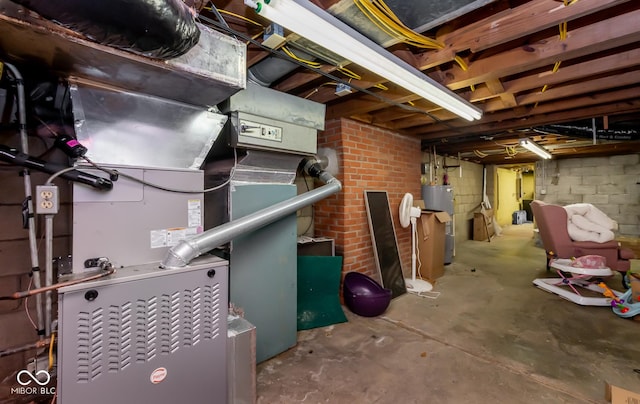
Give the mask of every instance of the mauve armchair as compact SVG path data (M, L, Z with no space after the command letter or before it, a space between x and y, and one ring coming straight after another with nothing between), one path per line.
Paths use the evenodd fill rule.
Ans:
M620 272L623 276L623 286L627 289L627 284L623 275L630 269L630 259L635 258L632 250L621 247L617 241L613 240L602 243L587 241L573 241L570 237L567 229L568 219L567 213L562 206L546 203L535 199L531 204L532 212L537 225L542 243L547 255L547 269L549 269L549 260L553 258L561 258L568 259L588 255L597 255L605 257L607 265L611 270Z

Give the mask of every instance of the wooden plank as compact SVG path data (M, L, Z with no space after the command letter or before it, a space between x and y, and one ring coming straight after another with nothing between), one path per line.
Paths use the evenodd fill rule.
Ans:
M636 71L616 75L612 75L594 80L586 81L574 84L557 87L552 87L543 92L532 93L523 96L517 97L518 105L524 105L529 104L584 94L597 92L613 88L636 84L640 81L640 72Z
M523 129L548 124L565 122L582 119L590 118L594 116L617 114L628 112L636 112L640 107L640 97L634 100L624 99L624 100L607 104L599 104L591 108L586 108L574 110L558 110L554 112L546 113L537 112L539 113L526 119L510 119L506 121L493 120L493 121L475 125L472 132L477 135L494 133L509 130ZM422 139L427 139L431 140L444 138L457 135L465 132L461 127L460 132L454 132L450 130L448 133L441 132L431 133L420 133L416 129L416 134ZM636 87L635 91L639 91Z
M627 99L637 97L640 92L640 87L636 86L631 88L584 96L571 99L545 103L535 108L535 114L545 114L582 108L591 110L592 116L620 113L614 109L617 108L617 102ZM440 138L458 134L462 131L468 131L468 128L479 124L460 120L428 125L428 121L424 120L422 127L416 126L403 131L407 134L419 135L424 139ZM515 115L512 111L495 112L484 116L479 123L486 124L493 122L504 122L504 126L495 126L493 130L497 131L514 129L510 121L514 119L523 119L528 117L533 113L531 104L529 107L523 107L523 112ZM610 104L613 109L609 112L593 111L587 107ZM577 114L572 111L567 113L567 119L557 118L563 122L574 119L576 115L584 116L583 111ZM492 105L487 105L487 109L493 109Z
M550 66L559 61L565 61L640 41L640 32L637 28L637 23L640 19L640 9L631 12L570 31L566 40L560 40L557 35L534 44L523 46L489 57L478 60L471 64L466 72L456 65L443 72L445 79L442 84L454 90L478 84L488 80L507 76L546 66Z
M580 79L591 76L608 73L618 70L639 66L640 64L640 49L635 49L611 55L586 61L582 63L566 66L561 66L557 72L552 73L551 70L541 73L534 74L524 77L506 82L504 84L505 91L516 93L542 87L546 84L553 85L567 81Z
M630 0L582 0L569 6L555 0L540 0L536 1L530 1L514 9L492 16L449 34L436 38L457 52L468 49L475 53L536 33L565 21L571 21L627 2Z

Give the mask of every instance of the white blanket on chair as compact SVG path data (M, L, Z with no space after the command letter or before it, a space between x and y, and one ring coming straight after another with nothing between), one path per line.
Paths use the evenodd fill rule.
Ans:
M607 215L591 204L585 203L579 203L565 206L564 208L567 212L568 218L568 232L571 238L575 241L591 241L603 243L615 239L613 230L617 229L617 223L608 217Z

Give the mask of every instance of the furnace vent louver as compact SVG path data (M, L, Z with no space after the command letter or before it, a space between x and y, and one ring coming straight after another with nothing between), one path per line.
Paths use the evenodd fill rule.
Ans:
M114 275L102 279L61 288L58 295L59 317L57 401L63 403L111 404L116 403L191 403L202 402L203 397L215 397L212 402L226 403L227 369L228 262L213 256L202 256L185 268L160 270L157 262L118 269Z
M151 361L159 355L166 356L174 353L181 348L193 347L203 339L210 340L220 337L220 288L217 284L213 286L198 287L138 300L134 303L126 302L120 305L110 305L106 308L99 308L91 312L82 311L77 314L77 383L88 383L100 377L105 372L116 373L126 369L134 357L135 363L145 363Z

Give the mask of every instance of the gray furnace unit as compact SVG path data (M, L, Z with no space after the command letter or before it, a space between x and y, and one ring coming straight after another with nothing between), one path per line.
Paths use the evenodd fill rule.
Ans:
M59 297L58 395L61 403L86 403L101 404L124 403L198 403L227 404L227 315L228 261L215 257L196 259L186 268L160 270L157 263L128 267L105 279L60 288Z
M297 169L302 157L316 154L317 130L324 129L325 105L248 83L247 89L236 93L221 105L221 111L230 115L226 135L229 146L247 149L245 157L240 157L231 175L230 185L227 189L228 211L220 213L219 198L212 201L205 196L205 217L228 216L233 221L296 196L297 189L294 183ZM264 227L236 238L231 242L230 257L230 303L244 311L245 318L256 327L256 358L259 363L295 346L297 339L297 234L296 214L294 213Z

